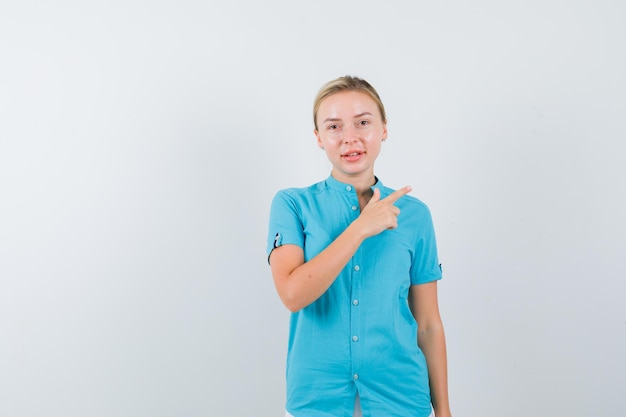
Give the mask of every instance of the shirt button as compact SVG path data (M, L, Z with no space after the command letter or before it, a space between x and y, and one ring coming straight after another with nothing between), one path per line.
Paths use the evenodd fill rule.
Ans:
M348 185L347 187L346 185L346 190L349 191L353 190L352 189L352 187Z
M358 265L354 266L354 270L357 271L361 270L360 269L360 267L361 266Z
M354 211L355 211L359 208L355 205L354 205L350 208Z
M353 376L353 379L356 380L359 378L358 372L357 374L356 372Z
M352 303L355 307L356 306L359 304L359 300L358 299L354 299Z
M358 336L354 335L352 338L353 343L354 342L357 342L359 340Z

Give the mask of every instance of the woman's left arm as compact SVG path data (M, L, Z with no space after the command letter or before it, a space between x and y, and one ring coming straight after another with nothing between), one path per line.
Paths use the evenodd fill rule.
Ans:
M447 356L444 330L438 307L437 286L437 281L412 286L409 291L409 305L418 325L418 344L425 356L428 368L432 402L436 417L450 417L451 413L449 403L447 373Z

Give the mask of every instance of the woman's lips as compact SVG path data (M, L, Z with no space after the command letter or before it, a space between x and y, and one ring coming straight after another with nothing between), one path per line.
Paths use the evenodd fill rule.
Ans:
M359 160L364 154L364 152L358 151L351 151L353 152L349 152L342 155L342 159L343 159L349 162L354 162Z

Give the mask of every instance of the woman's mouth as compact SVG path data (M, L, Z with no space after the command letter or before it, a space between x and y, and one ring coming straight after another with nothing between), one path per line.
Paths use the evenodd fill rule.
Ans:
M354 162L359 160L364 154L364 152L356 151L352 152L346 153L342 155L342 159L343 159L349 162Z

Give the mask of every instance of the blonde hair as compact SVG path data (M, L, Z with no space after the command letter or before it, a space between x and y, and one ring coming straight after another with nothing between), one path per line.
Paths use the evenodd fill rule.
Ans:
M376 104L379 110L383 122L387 123L385 108L377 92L372 85L363 79L356 77L347 75L328 82L321 87L315 99L313 109L313 120L316 131L318 128L316 119L319 107L322 101L331 95L346 91L355 91L367 94Z

